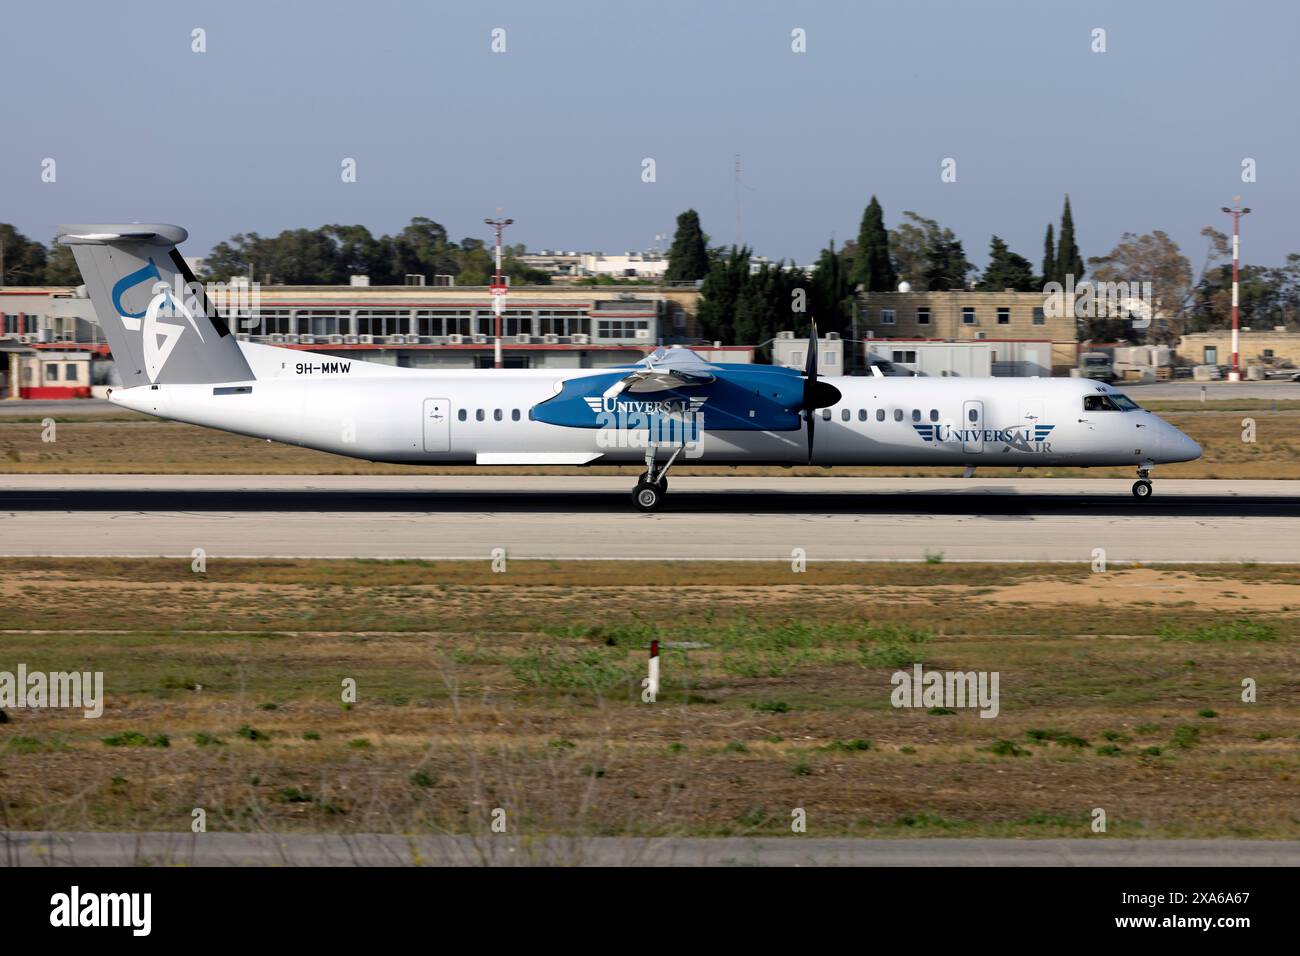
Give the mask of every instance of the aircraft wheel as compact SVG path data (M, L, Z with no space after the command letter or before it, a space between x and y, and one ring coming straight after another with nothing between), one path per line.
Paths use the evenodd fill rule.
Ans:
M1152 494L1153 488L1151 481L1144 479L1140 479L1133 484L1132 488L1132 492L1135 497L1141 499L1149 498Z
M666 477L662 477L655 482L662 491L666 492L668 485L668 481ZM643 472L638 479L638 484L644 484L648 483L648 472Z
M663 486L648 482L640 482L636 487L633 494L634 503L638 510L645 512L652 512L657 511L661 504L664 496Z

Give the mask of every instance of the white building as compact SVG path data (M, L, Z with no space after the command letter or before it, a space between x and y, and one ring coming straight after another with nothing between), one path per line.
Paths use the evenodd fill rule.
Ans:
M588 276L607 275L614 278L663 278L667 271L668 261L663 254L654 252L640 253L626 253L622 255L608 256L599 252L583 254L580 258L579 273Z
M806 367L807 360L808 338L796 337L792 331L779 332L773 343L772 364L802 370ZM836 376L846 374L844 367L844 343L838 333L829 333L818 338L818 374Z
M947 341L896 339L869 339L865 344L868 360L872 364L885 363L918 375L941 377L1047 377L1051 375L1052 345L1050 341L1019 340Z

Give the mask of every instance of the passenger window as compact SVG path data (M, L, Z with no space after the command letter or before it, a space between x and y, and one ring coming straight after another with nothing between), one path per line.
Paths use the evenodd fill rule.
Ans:
M851 410L846 408L841 411L841 421L847 422L851 420Z
M475 417L477 421L481 422L485 420L485 413L483 409L477 409Z
M912 422L921 422L921 414L920 410L913 409L912 412Z
M830 421L832 416L832 411L828 408L823 410L823 414L822 416L824 421Z
M931 409L929 413L929 418L930 422L938 422L939 418L939 414L937 409Z
M503 413L501 409L496 409L493 414L494 420L499 422L503 420Z
M894 409L894 420L900 423L903 419L903 411L900 409Z
M882 422L885 420L885 409L877 409L876 413L876 417L877 421Z
M868 415L866 409L859 409L858 414L858 420L863 422L867 421Z
M520 417L521 417L519 409L513 409L511 413L511 420L516 422L520 421Z
M467 420L467 409L461 408L458 412L458 420L463 422Z

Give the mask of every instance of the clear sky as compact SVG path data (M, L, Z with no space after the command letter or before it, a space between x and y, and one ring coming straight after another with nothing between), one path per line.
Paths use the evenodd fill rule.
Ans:
M762 254L809 263L829 237L852 238L869 195L879 195L890 228L910 209L950 226L981 265L993 232L1037 265L1046 223L1057 220L1068 191L1084 256L1109 251L1122 232L1165 229L1199 267L1202 225L1231 226L1219 209L1239 193L1255 211L1243 224L1244 260L1274 265L1300 247L1300 125L1297 121L1300 5L1293 2L799 2L494 2L209 2L13 0L0 11L0 220L47 241L58 223L127 220L174 222L191 230L185 253L196 256L233 233L354 222L388 233L420 214L443 223L453 239L489 236L481 221L501 207L516 220L506 239L536 248L623 251L649 248L687 206L697 208L714 243L735 241L739 191L742 238ZM207 53L191 52L191 30L206 30ZM358 182L341 182L341 162L356 159ZM44 158L56 159L57 182L40 182ZM956 159L957 182L941 182L943 159ZM806 30L806 53L791 52L793 29ZM1241 162L1257 162L1257 182L1241 182ZM1092 53L1094 27L1105 29L1106 53ZM492 30L505 29L506 53L492 52ZM656 182L641 181L646 157L655 159ZM741 155L743 187L734 187L734 155Z

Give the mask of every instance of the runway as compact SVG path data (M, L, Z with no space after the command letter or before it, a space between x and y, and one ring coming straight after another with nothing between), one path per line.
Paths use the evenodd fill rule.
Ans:
M551 865L611 866L1009 866L1243 867L1300 865L1300 842L1235 840L1015 839L969 838L965 839L741 838L541 838L522 840L504 835L440 837L375 834L348 835L204 833L13 833L0 833L0 866L413 866Z
M1125 562L1300 562L1300 481L1156 480L1156 495L1142 502L1129 495L1130 480L673 477L664 510L647 516L631 509L629 477L496 477L465 476L7 476L0 491L0 556L188 556L199 547L211 557L319 557L487 559L497 547L519 559L790 560L794 549L803 549L808 560L1091 561L1094 548L1105 548L1107 560Z

